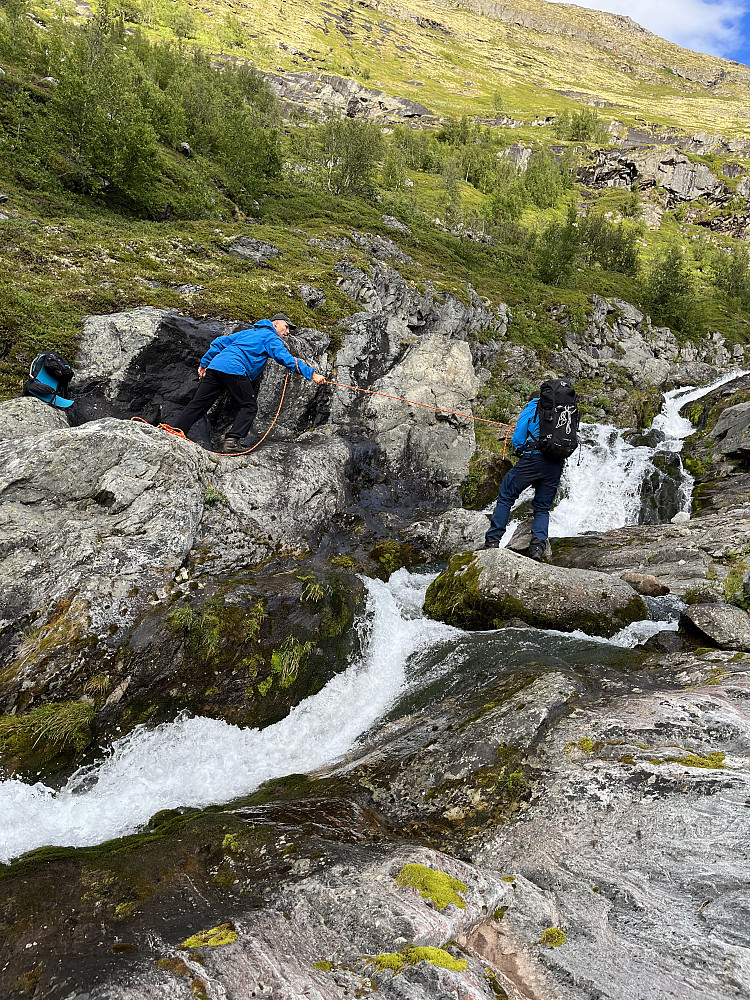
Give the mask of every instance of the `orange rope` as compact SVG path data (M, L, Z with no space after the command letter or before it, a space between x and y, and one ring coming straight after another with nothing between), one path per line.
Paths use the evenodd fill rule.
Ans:
M507 429L505 434L503 456L505 456L508 438L515 426L479 417L459 411L454 411L393 395L327 380L325 380L325 384L367 394L380 396L390 399L429 409L446 414L459 416L476 422L480 422Z
M241 457L250 454L262 444L271 432L277 421L282 408L289 379L289 374L287 371L282 391L280 401L275 415L272 422L263 436L251 448L241 452L233 452L229 453L217 452L206 449L209 454L218 455L224 457ZM159 423L158 428L166 432L184 440L189 440L181 429L172 427L173 426L163 423ZM130 420L153 426L142 418L135 416Z
M375 395L442 413L458 416L476 422L482 422L496 427L507 428L504 440L503 457L505 459L508 439L515 426L458 411L454 411L394 395L328 380L324 380L323 384L371 395ZM242 452L223 453L209 451L209 454L222 455L226 457L240 457L251 453L263 443L270 433L277 421L281 411L289 379L289 373L287 371L278 408L273 420L263 437L251 448ZM181 430L164 423L157 425L160 429L186 440L185 434ZM131 420L145 423L149 423L138 416ZM298 358L295 362L299 373Z

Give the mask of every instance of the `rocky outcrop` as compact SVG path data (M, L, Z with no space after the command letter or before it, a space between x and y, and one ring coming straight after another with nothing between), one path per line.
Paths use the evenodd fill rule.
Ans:
M20 397L5 402L0 407L0 442L16 438L37 436L53 430L60 430L69 427L65 411L55 408L34 397Z
M227 253L242 260L259 264L263 264L270 260L281 257L281 253L277 247L270 243L250 237L238 237L227 246Z
M723 604L698 604L687 607L683 612L680 619L680 627L690 634L711 645L723 650L750 650L750 615L739 607Z
M645 189L656 187L664 190L672 203L692 201L701 198L716 198L728 194L724 182L714 174L706 164L693 162L686 155L668 147L656 148L628 151L618 149L600 152L593 166L581 168L580 175L582 182L594 187L617 187Z
M498 628L512 620L519 620L538 627L572 631L579 629L593 635L611 635L630 623L649 617L644 602L629 585L617 578L600 573L564 570L535 562L506 549L491 549L472 555L454 556L446 570L429 586L424 609L430 617L469 629Z
M723 410L713 430L713 438L716 450L723 455L735 458L747 459L750 455L750 402L734 405Z
M695 384L709 379L719 370L742 358L728 347L722 335L717 332L698 346L688 343L679 344L670 329L653 326L651 319L631 304L619 299L606 299L594 294L591 316L585 331L579 333L568 326L566 334L566 353L553 355L553 362L559 369L568 371L573 378L600 377L605 387L611 383L613 395L627 397L628 391L617 385L616 372L626 373L629 381L639 387L662 386L668 382Z
M97 710L96 725L107 729L127 711L130 726L142 716L172 718L181 706L257 724L284 711L343 665L350 650L346 634L362 596L360 584L317 575L311 569L285 580L279 562L259 577L258 568L272 560L308 558L348 503L347 474L351 448L338 437L309 434L292 443L273 444L244 458L215 459L196 446L149 426L110 418L30 437L15 438L0 446L3 473L0 477L0 583L4 596L0 637L0 712L27 710L47 701L88 698ZM290 659L280 687L274 674L273 652L286 641ZM315 603L305 606L304 583L313 584ZM207 686L203 674L208 661L217 683Z
M746 760L749 729L747 667L734 653L645 655L599 643L592 662L590 644L556 639L549 653L529 631L524 649L507 643L507 633L465 642L442 682L408 694L390 724L368 737L355 757L314 776L281 778L226 806L159 812L142 834L92 848L54 849L2 869L2 912L6 933L0 990L7 994L33 958L42 989L54 975L69 994L123 1000L198 995L310 996L326 1000L373 989L390 1000L427 1000L450 995L486 1000L498 997L630 997L634 975L644 1000L659 1000L665 993L728 1000L748 981L741 952L747 908L737 883L744 877L742 807L750 792ZM706 822L722 835L706 841Z
M436 517L416 522L403 531L403 537L409 542L432 558L438 558L469 551L475 551L483 547L485 535L490 525L489 517L480 512L457 508Z
M341 112L347 116L381 121L429 120L435 116L429 109L408 99L390 96L381 91L370 89L354 80L328 74L309 72L292 73L263 73L264 77L270 88L283 104L322 115L332 110Z

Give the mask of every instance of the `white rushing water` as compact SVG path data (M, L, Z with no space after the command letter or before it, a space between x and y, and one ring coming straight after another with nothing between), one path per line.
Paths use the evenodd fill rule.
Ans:
M462 636L461 631L422 617L425 589L432 578L399 570L387 584L368 579L368 637L362 657L278 723L263 730L237 728L220 720L185 716L150 730L141 726L115 744L103 761L75 773L60 791L12 778L0 782L0 863L8 861L26 851L45 845L86 846L137 831L158 811L169 808L218 804L248 794L269 779L297 772L309 772L344 756L411 686L409 660L416 653ZM585 443L580 464L575 457L569 461L565 479L565 497L552 514L552 534L572 536L588 530L603 531L638 522L641 483L651 466L655 448L630 446L615 428L592 424L583 428ZM666 394L663 410L653 425L666 436L661 449L678 452L693 426L679 415L680 407L738 376L737 372L701 389L685 389ZM676 628L676 609L654 606L651 621L634 623L609 640L595 639L621 646L634 646L664 628ZM537 642L545 635L564 635L566 641L593 638L580 634L536 632ZM450 669L449 657L440 669Z
M632 445L624 439L622 431L612 426L599 424L582 424L580 430L582 449L566 462L560 489L561 499L550 514L550 534L554 537L572 537L587 532L602 532L638 523L642 502L641 490L645 478L655 469L653 459L660 453L680 453L685 439L696 430L689 420L681 416L680 411L685 405L744 375L746 371L737 371L721 377L706 386L681 388L665 393L662 410L654 419L651 427L663 437L656 446ZM689 511L694 480L683 468L681 488L681 510ZM502 542L505 546L510 540L518 523L511 522ZM528 489L519 499L516 506L531 498L534 492Z
M461 634L459 630L422 617L425 590L432 578L398 571L388 584L368 579L370 638L362 659L334 678L317 694L305 700L283 720L262 730L244 729L204 717L183 718L151 729L140 727L116 743L103 762L75 773L62 790L56 792L40 783L29 785L15 778L0 782L0 863L42 845L85 846L137 831L160 809L222 803L247 794L271 778L313 770L344 755L408 687L407 661L416 651Z

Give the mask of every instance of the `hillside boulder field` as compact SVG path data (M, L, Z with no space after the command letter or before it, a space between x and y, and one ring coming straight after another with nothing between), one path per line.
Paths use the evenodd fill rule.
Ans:
M6 339L0 366L0 998L10 1000L346 1000L730 1000L750 994L750 347L750 67L677 47L622 16L542 0L262 3L140 2L50 7L18 0L0 11L0 324ZM578 448L566 460L546 539L533 534L536 498L521 493L499 548L484 544L501 482L517 460L511 440L517 417L550 378L577 390ZM247 437L227 452L238 404L226 393L185 434L175 428L221 342L265 319L281 321L288 368L271 360L253 384L259 410ZM52 350L74 368L64 385L33 382L35 358Z

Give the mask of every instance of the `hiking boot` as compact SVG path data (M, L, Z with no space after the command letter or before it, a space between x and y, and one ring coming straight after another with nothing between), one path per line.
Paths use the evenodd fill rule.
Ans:
M500 547L500 540L485 540L483 547L483 549L496 549Z
M538 540L533 540L527 550L527 556L533 560L538 562L542 562L546 549L546 542L542 542Z
M227 435L225 439L223 449L223 454L240 454L246 450L241 444L239 438Z

